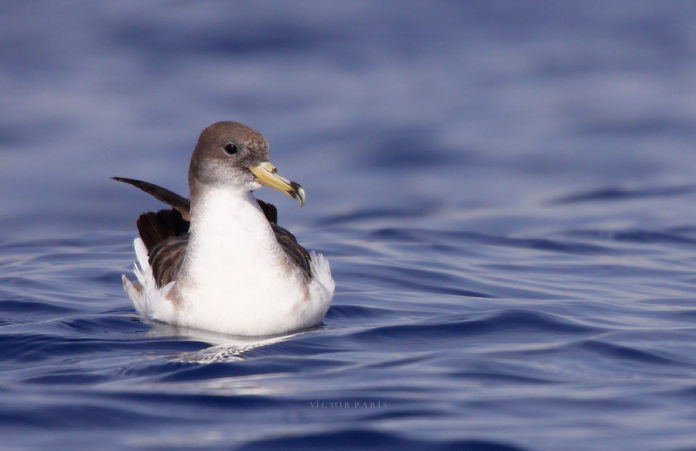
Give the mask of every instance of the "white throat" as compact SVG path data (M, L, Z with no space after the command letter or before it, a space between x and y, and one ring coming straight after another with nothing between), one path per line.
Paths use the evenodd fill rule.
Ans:
M247 190L238 190L228 187L207 188L200 196L192 210L190 237L184 269L185 283L201 283L205 280L223 280L229 283L240 282L238 286L250 286L258 282L263 287L271 276L275 280L293 278L295 268L290 265L287 257L279 244L269 223L251 192Z

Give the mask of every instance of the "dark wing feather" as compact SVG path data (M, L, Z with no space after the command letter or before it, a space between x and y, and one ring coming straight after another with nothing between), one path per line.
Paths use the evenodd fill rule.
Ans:
M136 223L141 237L146 247L149 251L156 245L170 237L177 237L189 232L190 222L183 220L181 213L177 210L162 210L156 213L152 212L145 213L140 216Z
M275 224L271 223L272 228L279 243L284 250L286 254L294 264L300 268L307 280L311 280L312 276L309 253L297 241L294 235L290 232Z
M131 179L117 177L113 177L114 180L130 184L137 187L161 201L169 205L180 212L184 220L190 221L190 203L189 199L183 197L166 189L150 183L142 181Z
M190 218L190 200L166 189L150 183L132 179L113 177L114 180L130 184L141 189L161 201L171 206L174 210L162 210L156 213L152 212L144 213L138 218L137 223L139 234L148 250L149 262L158 287L162 287L174 280L183 260L189 236ZM301 269L308 281L312 278L309 254L297 241L293 234L277 225L277 210L274 205L257 199L260 207L271 225L277 240L291 261Z
M158 287L162 287L175 280L184 258L189 237L189 233L176 237L172 236L154 246L149 253L149 263L152 269L155 280Z
M257 201L268 221L272 224L277 224L277 220L278 216L277 209L273 204L268 203L261 200L257 199Z

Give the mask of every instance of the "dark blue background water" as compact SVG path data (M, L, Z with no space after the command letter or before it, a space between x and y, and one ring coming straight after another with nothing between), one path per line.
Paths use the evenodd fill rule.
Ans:
M696 74L696 5L681 1L267 2L81 1L33 2L5 0L0 9L0 449L259 449L696 450ZM139 191L108 179L115 175L148 180L187 195L187 163L201 129L218 120L238 120L262 131L270 141L276 167L308 190L306 208L265 188L257 195L278 205L282 221L309 248L322 252L330 259L338 291L322 327L308 333L259 343L142 323L121 288L120 275L131 271L136 215L162 205Z

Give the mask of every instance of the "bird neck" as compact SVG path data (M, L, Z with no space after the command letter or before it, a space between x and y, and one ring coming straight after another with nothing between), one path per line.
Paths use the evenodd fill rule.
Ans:
M247 190L237 190L226 187L208 187L198 191L196 198L192 198L190 237L183 272L195 279L201 280L202 275L232 279L241 274L266 274L273 273L278 277L289 277L292 268L269 223L251 192ZM242 267L245 271L239 272Z
M191 198L191 239L195 242L198 238L215 239L219 244L237 240L241 237L251 234L263 238L274 236L270 226L251 191L243 187L229 186L206 186L205 189L198 190L195 197Z

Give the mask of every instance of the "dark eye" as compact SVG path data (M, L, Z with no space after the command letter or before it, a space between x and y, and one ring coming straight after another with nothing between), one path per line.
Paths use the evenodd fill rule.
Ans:
M230 155L236 154L238 150L237 146L235 144L231 143L227 143L224 147L225 152Z

